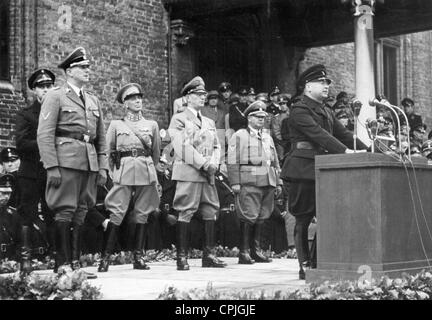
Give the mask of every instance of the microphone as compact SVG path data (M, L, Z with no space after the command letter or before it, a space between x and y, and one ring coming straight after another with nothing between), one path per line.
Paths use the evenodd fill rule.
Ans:
M356 98L352 99L354 100L351 100L350 104L355 116L358 117L362 106L362 102Z

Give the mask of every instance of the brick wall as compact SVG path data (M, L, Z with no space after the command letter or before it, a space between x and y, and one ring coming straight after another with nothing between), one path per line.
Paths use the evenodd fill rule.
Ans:
M15 146L15 139L14 135L15 125L15 115L17 111L25 105L25 101L21 94L17 93L4 93L0 92L0 149L9 146Z

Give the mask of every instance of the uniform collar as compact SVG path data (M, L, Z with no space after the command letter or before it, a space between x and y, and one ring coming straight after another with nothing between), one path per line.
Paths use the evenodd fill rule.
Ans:
M197 117L198 113L202 119L202 114L198 111L190 107L187 107L187 109L191 111L194 116Z
M308 105L314 107L312 108L317 108L321 107L321 109L324 105L324 103L320 103L317 101L311 98L306 95L303 95L304 100Z
M260 137L261 136L262 138L262 130L260 131L260 135L258 134L259 132L258 130L253 128L250 126L248 126L248 130L251 135L254 136Z
M80 91L82 91L82 88L78 88L78 87L69 82L67 82L67 83L77 95L79 98L80 94Z

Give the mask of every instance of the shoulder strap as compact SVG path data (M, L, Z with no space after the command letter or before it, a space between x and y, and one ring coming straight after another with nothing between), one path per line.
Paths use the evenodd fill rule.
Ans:
M129 126L127 122L123 120L123 122L133 133L140 141L143 146L143 148L151 152L150 148L145 142L141 136L130 126Z

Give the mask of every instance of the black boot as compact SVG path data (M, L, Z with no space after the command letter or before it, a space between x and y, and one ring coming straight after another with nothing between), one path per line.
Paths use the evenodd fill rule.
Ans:
M81 228L82 230L81 225L75 224L73 224L72 237L72 260L71 264L72 270L77 270L81 269L80 261L81 249L81 233L82 235ZM87 279L96 279L98 275L82 270L81 271L86 275Z
M227 264L220 260L216 256L215 243L214 239L215 235L215 220L204 220L204 237L205 241L203 251L202 263L202 267L224 268Z
M264 255L262 250L260 246L261 238L261 233L263 224L264 223L260 222L259 223L255 223L252 228L252 234L253 236L251 240L251 257L258 263L268 263L272 261L272 259Z
M109 267L110 259L112 253L117 242L117 237L119 228L120 227L115 225L111 222L109 222L107 227L106 234L106 242L104 248L104 254L102 259L99 264L98 271L99 272L107 272Z
M305 222L298 218L296 218L296 224L294 230L294 236L295 244L299 265L300 270L299 271L299 279L304 280L305 278L305 269L310 269L310 258L308 238L308 227L309 225L307 220L305 224Z
M64 272L71 271L70 265L71 261L71 248L70 244L71 240L71 222L57 221L55 223L56 249L55 262L54 272Z
M188 235L188 231L189 223L180 221L177 222L177 227L176 231L177 235L177 270L189 270L189 265L187 259Z
M22 238L21 256L21 260L20 271L23 273L27 274L31 272L32 271L31 258L31 251L29 243L29 237L30 227L28 226L22 226L21 234Z
M145 263L145 261L143 255L145 243L145 241L147 234L147 224L136 224L135 235L135 242L134 259L133 268L136 269L143 270L147 270L151 268Z
M241 264L254 264L255 260L252 259L250 255L250 249L249 242L251 225L247 222L241 221L240 224L240 246L239 259L238 263Z

